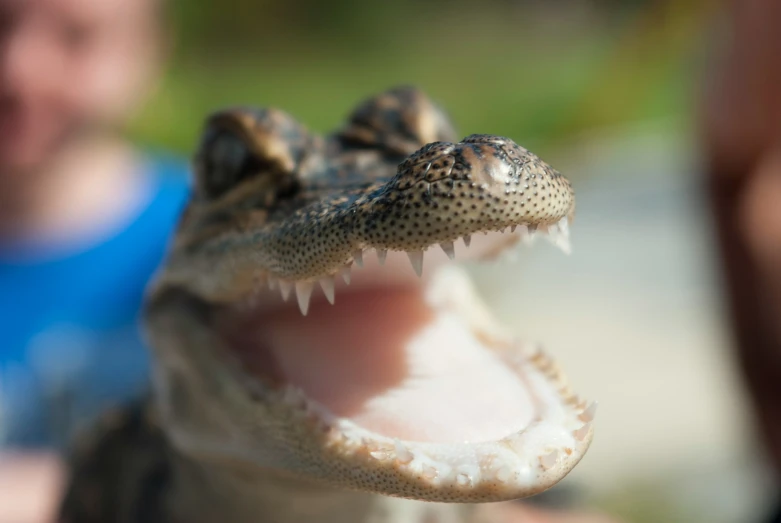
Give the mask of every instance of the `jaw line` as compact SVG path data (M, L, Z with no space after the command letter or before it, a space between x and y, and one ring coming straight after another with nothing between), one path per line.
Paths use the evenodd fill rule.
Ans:
M419 286L421 282L425 283L442 266L451 265L453 260L461 262L477 261L482 262L508 258L515 259L520 248L532 246L541 237L566 254L571 254L569 234L570 217L564 217L554 224L537 226L517 225L464 237L460 240L432 245L424 251L409 252L380 250L369 247L354 250L354 260L337 272L318 279L300 281L287 279L265 271L256 274L256 283L251 292L234 303L240 309L251 309L259 311L271 311L279 309L282 302L297 302L301 313L306 317L311 301L325 297L333 306L344 290L359 290L406 286Z
M267 360L262 361L263 373L242 361L243 382L260 380L269 399L285 406L290 417L310 427L309 444L318 448L322 458L347 467L355 477L342 483L345 487L355 487L354 478L365 480L365 475L394 478L370 489L380 493L437 501L494 501L528 496L544 490L559 481L581 458L590 444L593 432L591 425L596 405L582 401L570 392L564 377L550 358L537 349L524 349L498 326L476 296L468 280L461 270L451 265L439 269L426 279L425 301L437 318L450 318L467 327L481 343L517 375L528 391L527 403L532 410L521 426L509 429L504 434L468 441L416 441L379 433L337 412L319 400L318 394L308 394L284 376L271 376ZM328 304L315 303L312 317L301 321L317 321L317 309ZM417 488L415 496L408 495L411 483ZM268 389L269 377L277 384ZM333 477L323 477L328 481L333 482Z

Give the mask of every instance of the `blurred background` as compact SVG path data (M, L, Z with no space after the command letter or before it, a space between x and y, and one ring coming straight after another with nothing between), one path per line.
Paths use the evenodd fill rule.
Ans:
M578 213L573 229L573 255L566 257L544 244L526 252L513 264L471 268L499 317L527 339L542 340L569 373L577 392L600 401L594 444L581 465L557 488L628 522L750 522L768 510L772 499L741 382L733 365L710 224L704 204L697 128L701 95L712 56L723 42L723 15L717 2L666 0L542 0L345 2L244 0L213 2L169 0L164 11L172 30L166 69L148 101L123 130L139 146L184 157L193 152L205 113L227 105L246 104L281 107L318 132L336 127L360 99L398 84L419 85L449 111L463 135L482 132L509 136L543 157L571 179L578 194Z
M142 141L187 153L193 149L204 111L229 104L248 103L281 106L319 131L331 130L361 98L396 84L413 83L432 93L449 111L466 133L487 131L514 136L545 154L584 134L651 121L681 131L690 126L692 95L706 54L703 37L714 29L714 2L635 0L493 1L485 3L454 1L343 2L234 0L218 8L171 0L168 11L175 30L173 58L160 90L132 126L133 135Z

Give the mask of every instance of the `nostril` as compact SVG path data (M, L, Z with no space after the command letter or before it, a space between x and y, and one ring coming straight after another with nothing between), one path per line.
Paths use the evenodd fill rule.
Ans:
M513 164L497 154L497 151L488 145L484 150L480 151L481 156L484 158L483 167L475 171L477 178L476 182L481 183L487 183L492 186L498 186L503 187L512 179L515 174L515 170Z

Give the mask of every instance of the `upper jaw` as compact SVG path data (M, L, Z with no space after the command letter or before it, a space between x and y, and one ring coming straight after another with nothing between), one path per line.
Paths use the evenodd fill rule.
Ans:
M417 274L422 273L424 253L439 245L450 256L458 239L468 245L475 234L506 231L513 232L472 255L478 258L490 257L503 250L504 245L532 235L538 231L547 232L563 250L567 249L568 224L574 213L574 194L568 181L546 163L505 137L474 135L458 143L438 142L423 147L400 165L395 175L358 186L341 187L339 179L332 180L333 188L308 194L305 184L299 193L289 194L290 202L280 202L268 209L253 203L234 202L228 210L198 203L192 204L162 279L187 286L200 295L215 301L234 301L250 287L269 282L287 296L295 287L305 313L307 299L318 280L330 299L333 279L342 278L351 267L360 266L366 250L375 250L381 261L388 251L407 253ZM239 197L252 199L249 182L223 197L232 201ZM215 213L226 216L222 225L213 226Z
M571 252L568 217L563 217L556 224L536 226L514 225L499 231L488 231L474 236L466 235L459 241L445 241L420 250L408 251L395 251L382 248L359 248L352 251L352 260L341 267L336 274L329 274L319 278L297 280L266 274L261 276L252 293L239 304L259 308L275 308L279 303L273 291L278 291L283 301L295 299L303 316L307 314L316 289L320 287L323 295L330 304L335 305L337 295L349 290L406 285L417 285L421 279L425 280L443 266L453 261L486 261L510 255L518 245L530 246L542 237L567 255Z

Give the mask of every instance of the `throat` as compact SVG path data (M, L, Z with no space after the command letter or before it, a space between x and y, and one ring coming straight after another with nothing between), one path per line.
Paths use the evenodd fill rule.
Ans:
M294 307L242 318L241 324L221 325L221 331L232 333L231 346L249 372L260 378L300 388L304 394L337 416L375 433L408 441L448 443L498 440L527 426L535 412L526 384L466 321L453 312L432 307L424 289L417 287L396 287L341 294L341 302L334 307L322 302L315 303L304 323Z
M368 521L379 523L393 523L402 514L408 515L411 523L430 521L442 510L453 512L454 508L417 501L392 498L369 493L334 488L296 478L271 470L244 467L235 463L195 461L183 456L176 456L175 484L168 508L173 516L170 520L197 523L221 523L228 520L234 523L256 523L260 520L278 523L364 523Z

